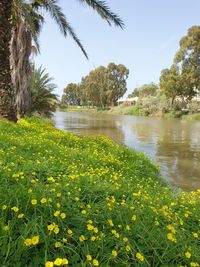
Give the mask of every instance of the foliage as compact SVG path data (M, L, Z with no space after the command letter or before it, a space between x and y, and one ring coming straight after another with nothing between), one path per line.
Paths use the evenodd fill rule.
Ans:
M126 85L126 81L128 77L129 73L129 71L125 66L121 64L117 65L113 63L110 63L107 68L108 82L108 99L109 99L112 106L115 105L116 105L118 99L124 95L127 89Z
M194 114L183 115L182 118L183 120L196 121L200 121L200 113L192 113Z
M32 67L32 75L30 83L31 97L31 103L29 113L34 114L32 113L37 113L41 115L43 115L47 117L51 117L53 113L56 109L57 102L58 100L56 95L53 91L55 90L57 86L56 85L52 83L53 78L50 77L48 73L45 73L46 70L41 68L40 66L38 70L33 64Z
M123 96L127 89L126 86L126 81L128 77L129 71L124 65L120 64L119 65L111 63L106 67L101 66L90 72L87 76L83 77L79 85L70 84L64 89L64 93L62 99L62 106L70 104L74 105L77 101L77 104L81 103L81 105L88 106L95 106L104 109L110 106L116 105L118 99Z
M68 84L66 88L64 88L62 97L60 105L61 108L64 108L70 105L75 106L79 106L80 104L81 99L80 98L80 94L79 90L80 88L77 84L71 83L69 84Z
M17 125L4 121L0 121L0 152L1 156L0 167L0 205L1 209L0 236L0 257L2 266L57 266L61 265L80 266L110 266L114 267L141 266L197 266L200 261L199 242L200 190L193 192L175 192L163 183L158 176L158 169L142 154L117 145L103 137L99 138L80 137L57 130L50 125L33 119L19 121Z
M173 67L169 68L171 69L164 69L161 74L160 81L160 89L163 94L166 95L167 98L171 98L171 106L173 107L174 102L176 97L178 96L182 96L182 86L181 77L177 69Z
M142 86L134 89L134 91L127 97L140 97L155 96L157 93L159 89L159 86L156 84L152 82L153 83L145 84Z
M177 96L183 99L187 102L191 101L192 98L200 92L200 26L193 26L188 30L188 34L180 40L180 47L179 51L175 54L174 62L170 69L166 69L162 71L160 79L160 86L161 90L167 97L172 99L172 107Z
M200 26L194 26L190 28L189 28L187 36L183 37L180 41L180 48L178 52L176 54L174 60L174 64L178 66L179 66L181 75L184 81L183 83L188 96L191 98L192 96L196 95L197 92L200 92Z

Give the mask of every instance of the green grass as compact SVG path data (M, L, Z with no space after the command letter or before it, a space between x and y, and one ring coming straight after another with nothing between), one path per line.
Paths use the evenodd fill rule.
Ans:
M186 120L195 121L200 121L200 113L196 113L192 114L184 115L183 114L182 119Z
M142 112L138 107L134 106L119 105L119 106L114 107L109 110L108 113L122 115L135 115L137 116L142 115Z
M153 163L142 154L117 145L104 138L94 138L80 137L57 130L49 124L34 119L22 120L15 124L0 120L0 258L2 267L41 266L60 266L67 265L77 267L98 266L107 267L150 266L199 266L200 260L199 245L200 229L200 190L191 193L173 191L159 178L158 169Z

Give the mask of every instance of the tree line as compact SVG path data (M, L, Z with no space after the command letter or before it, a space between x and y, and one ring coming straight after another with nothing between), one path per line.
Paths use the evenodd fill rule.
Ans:
M62 99L60 105L62 109L70 105L77 105L98 107L99 108L104 109L111 106L115 106L117 104L117 100L123 96L127 90L126 81L129 74L129 70L122 64L118 64L110 63L107 67L101 66L93 70L86 76L82 78L80 83L78 84L71 83L66 86L63 91Z
M62 10L57 0L52 1L40 0L24 1L26 0L0 0L0 116L10 120L15 121L19 118L30 113L31 101L32 103L30 87L32 72L30 57L33 51L39 52L39 35L45 22L44 11L50 14L53 20L55 21L64 37L71 36L75 42L80 48L87 59L88 56L80 40L76 34ZM118 27L124 28L124 24L117 14L112 12L105 1L93 0L78 0L78 2L86 5L92 8L104 20L110 25L113 24Z
M200 96L200 26L192 26L188 31L187 35L182 38L179 43L180 47L174 57L173 62L170 68L163 69L161 72L159 84L152 83L146 84L134 89L132 93L128 97L139 97L135 110L137 115L138 113L145 115L154 114L161 111L162 113L171 112L171 111L180 115L182 111L193 113L198 112L200 105L197 101L195 103L195 96Z

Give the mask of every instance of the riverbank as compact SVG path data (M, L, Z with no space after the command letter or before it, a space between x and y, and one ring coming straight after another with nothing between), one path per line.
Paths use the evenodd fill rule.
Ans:
M98 138L80 137L57 130L49 124L33 119L22 120L15 124L0 120L0 151L1 155L0 168L0 177L1 232L0 253L2 266L32 266L59 266L63 265L76 266L125 266L197 266L200 261L199 244L200 191L187 193L172 191L159 177L158 168L142 154L117 145L105 138Z
M178 118L183 120L194 121L200 121L200 111L199 113L187 114L184 115L179 112L169 112L165 113L159 112L154 113L145 115L145 112L140 108L136 106L132 106L120 105L119 106L113 107L109 109L105 110L103 110L95 108L81 107L74 106L64 109L59 110L61 111L68 112L73 111L77 112L96 113L110 114L117 115L129 115L138 116L153 117L172 118Z

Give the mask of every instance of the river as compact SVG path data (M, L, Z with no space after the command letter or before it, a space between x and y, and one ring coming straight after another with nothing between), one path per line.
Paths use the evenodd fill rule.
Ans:
M60 129L79 135L87 136L90 135L103 135L119 144L124 144L131 148L144 152L149 157L153 159L160 167L162 177L171 183L172 185L187 191L194 190L200 188L200 122L192 122L176 119L168 119L140 117L125 115L114 115L72 112L56 112L54 118L55 126Z

